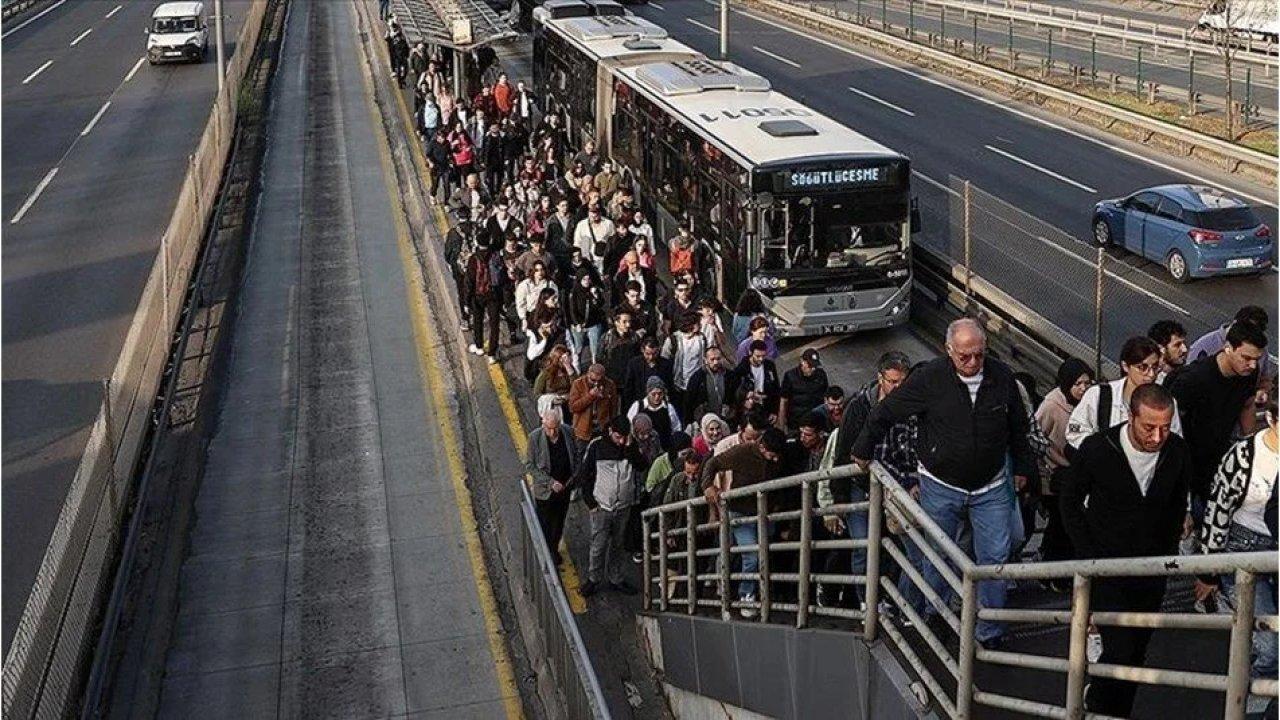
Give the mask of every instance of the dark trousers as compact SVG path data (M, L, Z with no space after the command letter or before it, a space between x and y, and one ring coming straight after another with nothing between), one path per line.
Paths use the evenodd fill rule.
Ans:
M1093 581L1091 611L1157 612L1161 608L1166 584L1165 577L1152 578L1098 578ZM1104 648L1099 663L1115 664L1140 667L1144 665L1147 649L1154 629L1098 626ZM1096 677L1090 679L1091 685L1087 699L1088 711L1120 717L1130 717L1138 685L1128 682Z
M498 168L486 168L484 176L485 184L491 194L496 196L501 190L503 171L500 165Z
M567 489L560 493L551 493L546 500L535 500L536 513L550 552L557 564L560 560L559 548L571 499L571 492Z
M1048 517L1041 544L1041 560L1046 562L1074 559L1074 551L1059 510L1057 495L1041 495L1041 500L1046 510Z
M496 356L498 348L498 335L499 315L501 311L500 297L495 293L487 297L472 298L471 309L471 327L473 335L473 342L476 346L485 350L487 354Z

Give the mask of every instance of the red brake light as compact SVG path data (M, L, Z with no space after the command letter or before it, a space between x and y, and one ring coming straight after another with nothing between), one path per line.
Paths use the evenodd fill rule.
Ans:
M1271 236L1271 232L1269 228L1266 224L1261 224L1255 232L1255 237L1263 238Z
M1197 244L1204 245L1215 245L1220 243L1222 239L1221 233L1200 229L1192 229L1188 234L1193 241Z

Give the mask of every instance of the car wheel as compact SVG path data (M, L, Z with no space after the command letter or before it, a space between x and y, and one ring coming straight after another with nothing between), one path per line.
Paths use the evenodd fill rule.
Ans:
M1105 218L1100 217L1095 220L1093 231L1095 242L1099 247L1105 247L1111 245L1111 233L1109 225Z
M1173 280L1178 283L1187 283L1190 279L1190 275L1185 258L1181 252L1177 250L1173 250L1169 255L1166 261L1166 269Z

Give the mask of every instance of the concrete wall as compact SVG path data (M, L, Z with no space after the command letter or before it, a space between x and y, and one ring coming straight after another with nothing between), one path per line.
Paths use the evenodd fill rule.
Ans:
M687 616L646 614L637 619L651 661L662 677L672 712L680 720L728 717L743 720L765 717L788 719L907 720L937 716L917 699L917 690L894 656L882 644L866 645L858 635L845 631L806 629Z

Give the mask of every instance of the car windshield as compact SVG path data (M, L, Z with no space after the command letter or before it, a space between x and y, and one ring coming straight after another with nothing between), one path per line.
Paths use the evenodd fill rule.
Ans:
M837 196L823 197L788 198L761 212L760 233L761 247L760 268L773 270L788 269L841 268L877 265L899 259L902 248L901 223L891 222L857 224L851 220L850 198Z
M185 17L181 18L173 17L160 17L153 20L152 33L163 34L187 33L196 31L199 26L198 19L194 17Z
M1251 229L1261 224L1259 219L1251 207L1232 207L1198 211L1193 214L1193 223L1198 228L1214 231L1237 231Z

